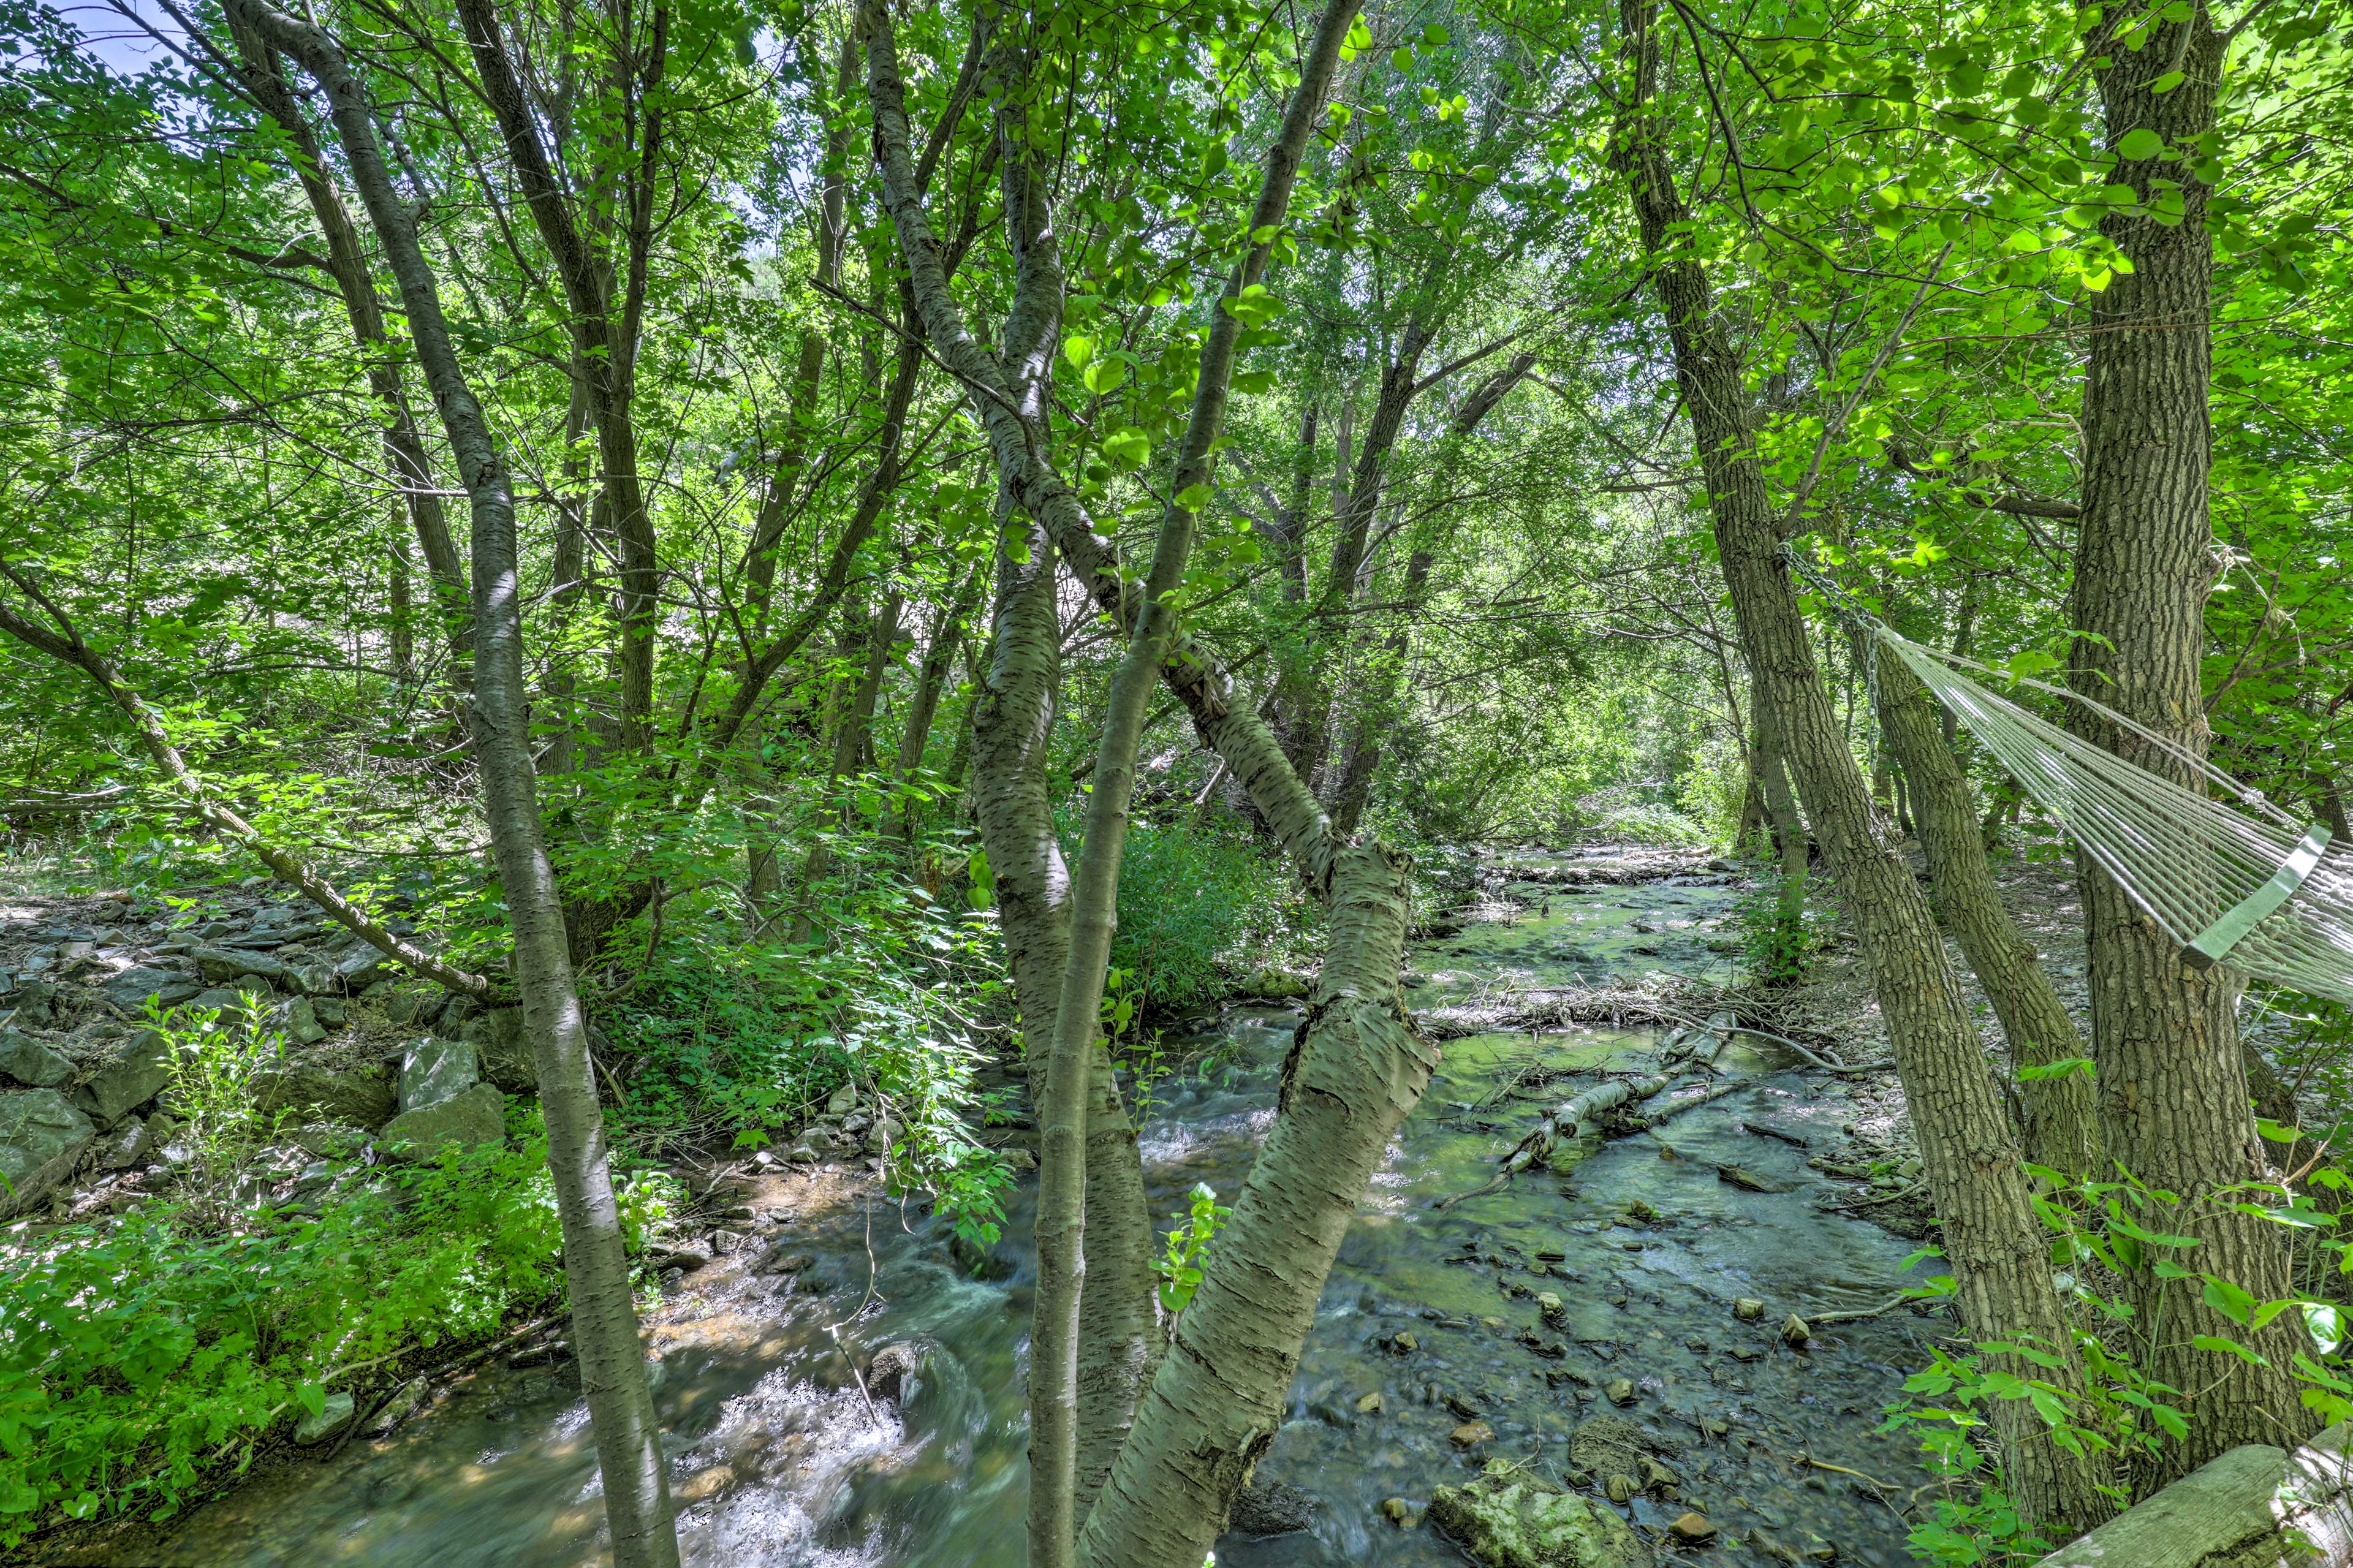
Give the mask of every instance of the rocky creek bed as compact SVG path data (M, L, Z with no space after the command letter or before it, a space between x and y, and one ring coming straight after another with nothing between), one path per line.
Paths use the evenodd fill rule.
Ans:
M1904 1509L1926 1480L1906 1441L1877 1432L1882 1412L1946 1323L1905 1307L1789 1339L1785 1321L1880 1308L1905 1286L1909 1242L1871 1217L1905 1205L1901 1151L1886 1146L1891 1080L1823 1075L1769 1042L1736 1036L1706 1068L1680 1068L1655 1109L1711 1083L1740 1087L1644 1132L1599 1142L1471 1198L1544 1109L1612 1075L1657 1071L1663 1029L1645 1024L1734 979L1731 872L1655 856L1593 851L1491 858L1473 899L1413 948L1409 997L1448 1040L1438 1080L1401 1132L1340 1256L1302 1362L1290 1415L1219 1559L1226 1564L1459 1564L1470 1541L1490 1563L1905 1563ZM647 1320L688 1561L700 1564L968 1564L1019 1561L1027 1437L1020 1396L1029 1311L1028 1187L1009 1205L1008 1236L989 1257L953 1244L940 1224L881 1196L850 1107L811 1125L804 1160L733 1168L709 1193L709 1231L671 1249L667 1299ZM245 1567L322 1562L566 1568L596 1560L600 1511L585 1415L557 1325L425 1392L393 1428L268 1465L234 1491L164 1525L49 1543L39 1562ZM138 1031L106 991L111 977L143 968L319 1023L308 1067L375 1086L359 1126L382 1129L397 1115L425 1002L397 1023L364 958L305 933L274 946L280 906L260 900L212 936L57 929L57 910L5 911L0 969L47 946L47 963L15 969L20 1034L71 1065L47 1090L87 1121L90 1138L32 1204L49 1216L130 1200L166 1165L169 1131L116 1088L114 1117L96 1086L134 1056ZM1174 1214L1198 1181L1230 1197L1271 1119L1274 1076L1296 1014L1261 1003L1232 1006L1166 1042L1192 1066L1159 1086L1143 1146L1156 1213ZM428 1037L470 1045L479 1079L496 1085L502 1026L443 1003ZM295 980L220 987L200 950L262 953ZM135 1122L151 1144L113 1172L90 1168ZM336 989L307 990L303 965L355 966ZM1546 1021L1570 1005L1622 1026ZM340 1029L320 1017L320 1000L344 1002Z

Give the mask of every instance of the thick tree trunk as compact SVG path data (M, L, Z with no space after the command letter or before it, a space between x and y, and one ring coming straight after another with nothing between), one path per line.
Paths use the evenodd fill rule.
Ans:
M1752 704L1758 738L1757 752L1764 804L1779 869L1776 915L1777 928L1786 951L1794 956L1801 951L1810 850L1807 830L1789 778L1788 761L1772 710L1758 680Z
M2157 202L2162 185L2183 205L2178 223L2112 214L2102 227L2134 264L2090 303L2094 321L2084 412L2084 467L2073 601L2078 689L2179 745L2200 750L2206 740L2200 675L2205 601L2216 571L2209 511L2211 241L2204 221L2209 187L2196 172L2198 139L2211 134L2223 61L2221 41L2201 0L2188 19L2157 26L2137 52L2120 48L2099 77L2111 146L2147 130L2168 144L2157 158L2121 162L2113 177ZM2164 1280L2148 1269L2131 1279L2156 1378L2181 1391L2190 1434L2150 1457L2134 1479L2137 1493L2156 1489L2234 1446L2257 1442L2292 1447L2317 1426L2299 1403L2289 1358L2307 1345L2300 1316L2290 1310L2252 1334L2205 1305L2198 1272L2220 1276L2266 1301L2289 1294L2287 1231L2208 1194L2261 1175L2266 1163L2254 1130L2235 1022L2236 983L2224 969L2191 969L2176 945L2101 868L2078 857L2090 952L2094 1050L2105 1152L2139 1180L2186 1199L2183 1208L2149 1216L2152 1229L2198 1237L2188 1279ZM2198 783L2164 751L2083 710L2073 717L2081 732L2140 766L2195 789ZM2261 1364L2192 1347L2198 1334L2235 1339L2258 1352ZM2178 88L2150 91L2167 59L2178 62Z
M1934 907L1957 942L2002 1024L2015 1068L2042 1068L2084 1055L2079 1030L2039 963L2036 947L2010 918L1990 870L1966 778L1944 741L1927 689L1899 659L1882 650L1875 668L1882 729L1912 786L1920 839L1928 862ZM2080 1071L2021 1080L2021 1134L2027 1159L2073 1177L2100 1174L2093 1080Z
M298 59L323 89L353 177L402 290L409 331L471 504L476 752L514 948L527 1036L533 1042L573 1310L573 1328L598 1458L617 1568L676 1568L679 1558L659 1428L646 1373L582 1013L569 962L565 918L542 839L529 754L514 514L507 470L457 358L410 210L396 191L381 157L369 105L341 50L324 33L258 0L231 0L230 12L269 44Z
M1655 0L1620 0L1633 79L1614 138L1613 159L1629 181L1705 482L1719 554L1763 712L1770 712L1860 940L1885 1018L1939 1217L1965 1331L1976 1338L2030 1343L2060 1362L2042 1370L1995 1354L1988 1362L2076 1392L2083 1375L2050 1273L2047 1237L2033 1212L2018 1151L1930 908L1907 869L1879 837L1865 785L1820 681L1754 447L1737 354L1713 307L1711 285L1692 254L1688 212L1675 190L1653 110L1659 59ZM2093 1468L2061 1450L2030 1405L1999 1400L1989 1414L2002 1442L2009 1479L2021 1513L2065 1540L2112 1512Z

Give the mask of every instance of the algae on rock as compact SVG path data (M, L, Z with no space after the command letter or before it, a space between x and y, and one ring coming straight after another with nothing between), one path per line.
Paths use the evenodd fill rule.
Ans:
M1654 1568L1651 1552L1616 1512L1591 1499L1556 1489L1517 1465L1492 1459L1482 1475L1463 1488L1441 1487L1432 1496L1427 1517L1453 1538L1484 1568Z

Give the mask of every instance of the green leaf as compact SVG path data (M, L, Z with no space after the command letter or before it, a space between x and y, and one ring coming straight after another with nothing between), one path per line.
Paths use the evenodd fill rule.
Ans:
M1103 450L1113 462L1131 469L1141 467L1150 456L1150 441L1142 431L1133 426L1124 426L1104 438Z
M295 1390L295 1397L313 1417L322 1414L325 1401L325 1394L322 1386L315 1382L305 1382Z
M1426 25L1422 32L1421 40L1426 47L1434 47L1443 46L1447 41L1448 36L1445 27L1434 22Z
M1267 371L1236 373L1231 379L1234 390L1249 395L1261 395L1272 389L1275 379L1274 373Z
M2116 152L2127 162L2144 162L2159 156L2165 150L2164 139L2157 132L2146 128L2138 128L2127 133L2116 145Z
M2147 83L2147 90L2153 95L2160 95L2170 92L2179 87L2186 79L2184 71L2176 70L2166 73Z
M1410 47L1399 47L1392 51L1389 58L1393 68L1400 72L1409 70L1414 63L1414 55Z
M1083 371L1093 358L1095 346L1092 338L1083 334L1075 334L1066 340L1062 346L1063 355L1074 368Z
M1126 381L1129 372L1129 365L1120 359L1105 359L1086 366L1081 377L1089 391L1097 395L1103 395L1114 390Z
M1212 498L1213 492L1208 485L1197 483L1178 492L1175 498L1176 504L1190 511L1198 512L1206 507Z
M2249 1325L2257 1300L2241 1287L2214 1276L2207 1276L2202 1298L2207 1305L2242 1326Z
M2247 1348L2230 1339L2208 1335L2197 1335L2191 1341L2193 1348L2210 1352L2233 1354L2251 1364L2260 1365L2264 1364L2262 1358Z

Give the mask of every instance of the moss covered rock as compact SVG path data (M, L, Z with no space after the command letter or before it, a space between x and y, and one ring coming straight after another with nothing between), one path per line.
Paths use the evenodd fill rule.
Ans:
M1505 1460L1493 1460L1481 1477L1462 1488L1440 1487L1432 1496L1427 1517L1455 1540L1484 1568L1653 1568L1653 1555L1616 1512L1587 1497L1560 1491Z

